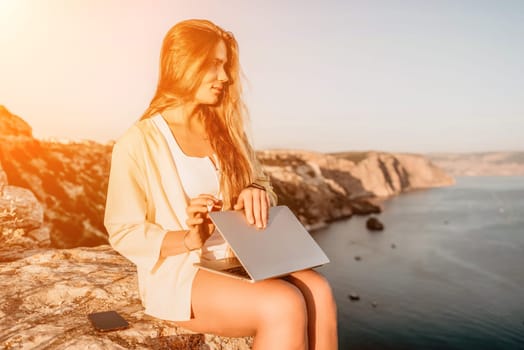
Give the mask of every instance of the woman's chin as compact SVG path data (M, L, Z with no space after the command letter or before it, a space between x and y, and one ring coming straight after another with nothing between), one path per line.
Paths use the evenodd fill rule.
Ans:
M220 96L215 96L211 98L210 98L208 103L206 104L215 105L220 104L221 100Z
M221 100L221 95L212 95L205 99L201 99L197 100L198 102L198 104L205 105L216 105L220 104Z

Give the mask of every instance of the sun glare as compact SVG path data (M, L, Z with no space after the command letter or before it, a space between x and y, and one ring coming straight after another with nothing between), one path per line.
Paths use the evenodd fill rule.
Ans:
M13 8L16 4L17 3L13 0L0 0L0 15L4 16L7 12L8 14L9 9Z
M0 23L7 24L12 23L16 20L16 16L15 15L17 11L17 8L19 8L20 2L15 0L0 0Z

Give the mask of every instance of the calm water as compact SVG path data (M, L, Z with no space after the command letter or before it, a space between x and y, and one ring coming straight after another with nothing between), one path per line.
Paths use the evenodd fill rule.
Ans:
M458 177L456 186L414 192L402 195L385 202L383 213L378 216L386 228L382 233L371 233L366 230L364 217L354 217L348 221L334 223L328 228L314 232L314 237L331 259L331 263L319 269L331 282L335 293L339 310L339 338L341 350L350 349L524 349L524 177ZM360 301L352 301L347 297L350 292L359 293ZM361 261L355 261L354 256L361 256Z

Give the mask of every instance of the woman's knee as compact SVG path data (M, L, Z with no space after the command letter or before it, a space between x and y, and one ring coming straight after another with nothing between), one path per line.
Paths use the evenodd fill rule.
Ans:
M307 305L303 295L299 289L292 284L282 280L269 280L271 284L258 305L260 317L262 322L271 324L275 323L288 323L299 326L301 324L305 326L307 323Z
M336 304L332 288L327 279L319 273L313 270L305 270L292 274L288 280L299 288L307 299L312 299L318 306L327 311L331 309L336 311Z
M332 288L327 279L323 276L315 272L317 276L314 283L314 291L318 296L319 299L322 300L324 305L327 306L332 307L336 309L336 305L334 296Z

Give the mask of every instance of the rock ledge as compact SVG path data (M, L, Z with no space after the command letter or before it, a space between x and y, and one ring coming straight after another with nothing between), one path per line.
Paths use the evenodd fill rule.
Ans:
M114 251L110 246L104 245L95 248L55 249L43 249L16 261L0 265L0 287L2 291L2 303L0 307L0 349L197 349L246 350L251 348L253 338L228 338L205 334L196 334L176 326L172 322L159 320L144 314L138 294L135 266ZM87 317L87 313L114 310L120 313L130 324L130 329L105 333L99 333L92 327Z

